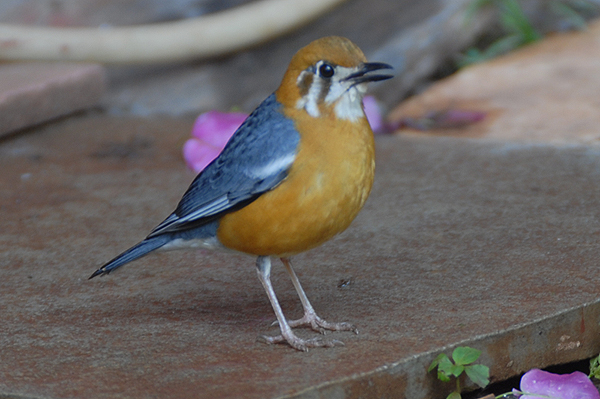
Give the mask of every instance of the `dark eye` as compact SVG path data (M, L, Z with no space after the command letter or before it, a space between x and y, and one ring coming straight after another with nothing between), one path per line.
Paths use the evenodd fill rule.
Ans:
M334 72L334 68L330 65L326 63L323 63L319 68L319 75L324 78L330 78L333 76Z

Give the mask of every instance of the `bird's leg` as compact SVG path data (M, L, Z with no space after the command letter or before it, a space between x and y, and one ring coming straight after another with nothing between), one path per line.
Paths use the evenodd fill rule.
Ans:
M334 340L328 341L320 338L315 338L308 340L301 339L294 334L283 313L278 301L270 280L271 261L269 256L259 256L256 263L258 276L265 290L270 301L278 321L281 331L281 335L273 337L271 336L263 336L267 343L273 344L276 343L287 343L297 350L306 351L311 347L332 347L338 344L344 345L339 341Z
M323 333L327 330L336 331L352 331L358 334L357 328L353 325L347 322L333 323L328 322L319 317L312 306L307 297L292 266L290 258L281 258L282 261L289 275L301 301L304 311L304 316L300 319L288 322L288 325L293 328L303 326L308 326L318 332Z

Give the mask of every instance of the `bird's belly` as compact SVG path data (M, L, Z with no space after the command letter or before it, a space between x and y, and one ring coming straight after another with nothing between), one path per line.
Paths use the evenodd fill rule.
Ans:
M217 233L218 239L227 247L239 251L256 255L290 256L318 246L347 228L363 206L372 186L374 167L372 160L360 163L339 173L335 171L313 172L309 166L307 172L290 173L289 177L272 191L264 194L251 204L242 209L227 215L221 219Z

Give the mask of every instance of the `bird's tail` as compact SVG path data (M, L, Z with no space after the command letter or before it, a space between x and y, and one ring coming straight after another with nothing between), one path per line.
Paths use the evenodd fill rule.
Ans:
M142 241L134 246L125 251L95 271L89 278L90 279L100 275L106 274L121 266L134 260L138 259L163 246L168 242L168 237L164 236L156 236Z

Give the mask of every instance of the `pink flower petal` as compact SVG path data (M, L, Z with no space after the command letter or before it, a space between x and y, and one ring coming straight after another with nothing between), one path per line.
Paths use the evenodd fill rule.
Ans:
M222 149L213 146L195 138L192 138L187 140L183 147L183 155L188 167L197 173L201 171L213 160L218 156Z
M563 399L600 399L600 394L594 385L584 373L576 371L570 374L559 375L536 369L532 369L523 376L520 383L520 388L523 393L522 398L531 399L546 399L550 398Z
M247 117L247 115L242 113L224 113L217 111L210 111L200 115L196 120L192 128L192 138L187 141L183 148L183 155L188 167L198 173L206 167L212 160L216 158L234 133Z
M248 115L241 113L225 113L217 111L210 111L200 115L196 120L192 129L192 136L197 138L215 147L223 148L229 139L237 129L244 121Z
M363 103L365 114L373 132L376 133L382 133L384 130L384 124L382 114L378 103L374 96L365 96L363 99Z

